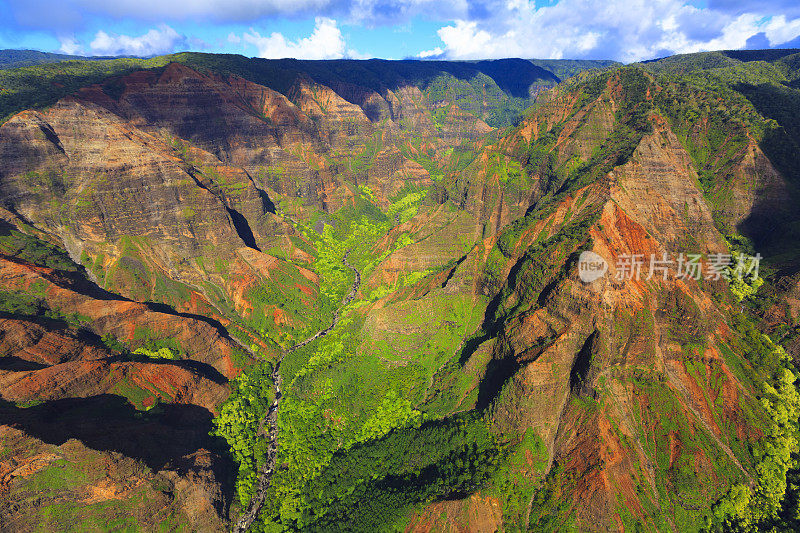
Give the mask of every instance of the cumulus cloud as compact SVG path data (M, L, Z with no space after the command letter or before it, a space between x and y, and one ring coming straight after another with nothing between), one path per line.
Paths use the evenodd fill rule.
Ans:
M259 57L266 58L328 59L338 59L346 56L346 44L343 36L335 20L318 16L315 20L315 28L310 36L293 41L289 41L280 32L274 32L268 36L262 36L256 31L252 29L242 37L244 41L255 46L258 50Z
M178 49L187 47L187 38L167 25L162 25L157 29L152 29L142 35L135 37L98 31L89 46L93 55L120 55L151 56L174 52Z
M440 58L444 55L444 51L441 47L437 47L430 50L426 50L419 53L416 57L423 59L436 59Z
M687 53L707 50L745 48L749 39L763 32L771 47L780 45L800 36L800 18L789 20L783 15L769 16L753 13L733 14L685 4L683 0L562 0L556 4L539 8L523 0L510 0L483 20L460 19L439 29L438 34L443 43L444 57L456 59L515 57L569 58L610 58L625 61L635 61L673 53Z
M767 38L773 45L786 43L800 36L800 17L788 22L785 15L779 15L770 19L764 26L764 30Z
M63 37L59 39L60 45L59 51L66 54L75 55L83 53L83 49L79 42L75 39L74 35L69 37Z
M279 55L306 57L355 57L355 52L345 50L343 37L334 20L353 26L410 26L412 36L420 21L438 21L441 55L436 48L419 52L418 57L463 59L504 57L603 58L631 61L676 53L750 46L776 46L800 42L800 3L796 0L706 0L554 0L543 2L535 0L117 0L0 0L9 6L10 17L19 27L48 29L57 35L71 35L88 26L110 28L111 21L123 19L148 24L164 21L180 28L178 21L191 21L199 25L237 23L258 28L270 18L316 16L318 23L313 35L292 42L279 33L264 36L252 29L243 36L241 29L229 37L227 43L238 45L237 38L258 48L260 54L270 58ZM107 40L121 43L122 37L106 33ZM74 48L75 43L63 38L61 47ZM123 53L132 53L130 42ZM323 43L324 47L317 49L313 43Z

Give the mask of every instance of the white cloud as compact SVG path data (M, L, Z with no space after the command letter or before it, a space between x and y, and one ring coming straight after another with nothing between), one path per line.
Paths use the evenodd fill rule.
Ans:
M800 3L796 0L770 0L766 2L743 0L554 0L543 2L528 0L114 0L0 0L9 6L8 25L29 28L44 28L58 35L71 35L88 26L109 28L103 21L123 20L147 24L156 22L191 21L198 25L228 23L240 23L257 28L278 16L297 18L315 16L326 22L305 39L289 40L279 32L263 36L253 29L244 34L250 37L245 42L257 46L260 54L269 57L280 55L311 58L358 56L342 44L345 40L334 21L369 27L387 25L402 30L409 27L413 38L420 27L418 20L441 21L439 33L444 58L548 57L605 58L632 61L671 54L726 48L741 48L752 37L759 35L762 42L775 46L792 41L800 35ZM99 31L98 53L107 53L116 46L119 53L140 53L149 40L155 53L169 50L169 42L156 45L158 38L168 37L162 25L155 36L125 37ZM240 29L236 34L219 38L223 46L244 44ZM62 39L62 50L71 50L80 45L73 39ZM420 53L419 57L438 57L431 49ZM316 50L310 40L328 45Z
M262 36L256 31L252 29L242 37L244 41L257 47L259 57L266 58L328 59L338 59L346 56L346 44L343 36L335 20L318 16L315 20L315 28L310 36L293 41L288 41L280 32L275 32L268 36Z
M430 50L426 50L419 53L417 57L422 59L431 58L438 58L444 54L444 50L440 47L435 48Z
M765 30L766 36L772 46L777 46L792 40L800 34L800 17L788 23L784 14L771 19L766 25Z
M743 48L750 37L764 31L772 47L790 41L800 34L800 19L788 20L783 15L768 17L753 13L733 14L689 5L683 0L561 0L556 4L536 9L534 3L521 0L509 0L491 11L485 19L459 19L439 29L438 34L443 43L444 56L453 59L516 57L533 58L610 58L628 62L676 53L687 53L708 50Z
M59 39L60 43L59 51L66 54L75 55L83 53L82 45L77 41L74 36L71 37L65 37Z
M135 37L98 31L89 46L94 55L124 55L149 56L170 53L181 47L187 47L187 38L166 25L160 25L158 29L152 29L140 36Z
M477 22L469 22L460 20L453 26L447 26L438 30L438 34L445 44L449 55L459 58L474 58L482 55L486 57L495 57L503 42L508 40L507 35L492 36L488 31L479 29Z

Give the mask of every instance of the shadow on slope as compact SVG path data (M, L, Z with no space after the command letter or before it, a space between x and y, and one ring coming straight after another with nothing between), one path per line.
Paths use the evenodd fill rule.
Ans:
M147 466L156 471L202 448L214 451L225 450L225 443L220 437L210 437L212 415L208 410L194 405L164 404L149 412L136 411L124 396L105 394L86 398L72 398L49 401L32 407L22 408L6 403L0 406L0 423L14 426L28 434L50 444L60 445L71 439L79 440L89 447L97 450L118 452L129 457L143 461ZM225 479L232 466L224 453L219 456L220 479Z
M748 99L760 114L777 122L779 126L766 131L759 146L775 168L786 180L789 186L790 199L781 199L781 206L776 210L775 200L765 195L759 195L759 199L752 209L752 213L741 225L740 230L753 239L756 249L769 258L778 258L778 264L793 263L800 257L800 248L797 244L800 238L800 212L797 208L797 200L800 195L800 91L788 87L771 84L750 85L746 84L738 84L734 88Z

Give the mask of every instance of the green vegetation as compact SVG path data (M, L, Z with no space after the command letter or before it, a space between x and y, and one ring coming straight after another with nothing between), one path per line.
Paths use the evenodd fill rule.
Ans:
M532 101L528 87L516 87L511 72L520 72L520 64L505 66L492 61L475 63L406 61L392 62L375 60L364 62L291 61L287 60L269 61L246 58L242 56L217 54L181 53L147 59L127 58L100 60L69 59L55 63L47 63L51 58L28 58L26 62L42 62L34 65L0 70L0 122L22 109L46 106L84 86L106 81L102 89L113 98L118 98L122 89L113 79L137 70L161 68L173 61L183 63L193 68L225 75L236 75L286 94L301 72L319 83L330 86L335 81L350 81L379 92L385 80L399 77L424 91L427 99L434 102L445 100L457 104L493 126L501 127L513 123ZM537 68L530 64L525 76L533 88L552 86L556 80L548 70L533 71Z
M71 59L90 59L78 56L63 54L50 53L33 50L21 50L7 49L5 50L0 50L0 69L5 69L36 65L46 63L50 63L63 61Z
M51 308L45 298L26 292L0 290L0 314L32 320L40 320L59 321L65 325L80 329L90 323L91 319L77 313L66 313Z
M57 319L61 316L52 312L46 302L41 298L20 292L12 291L2 291L0 294L0 312L10 315L32 317L42 316L48 318Z
M12 69L0 70L0 124L13 114L24 109L45 107L85 86L101 82L113 76L120 76L138 70L164 67L172 60L174 56L162 56L150 59L126 58L107 60L73 60Z
M290 268L276 268L270 272L270 279L258 279L248 287L244 294L245 299L253 306L253 311L238 319L242 325L258 333L265 338L271 338L284 345L290 345L303 339L318 329L331 311L333 306L323 307L321 316L309 315L311 310L315 313L321 313L317 307L320 303L315 292L308 295L299 290L297 286L306 286L309 282L295 270ZM282 322L285 316L289 317L286 325ZM237 317L235 311L231 310L232 316Z
M26 475L18 477L4 497L22 509L5 518L18 527L35 532L64 531L123 531L132 533L138 531L190 531L186 524L187 517L173 506L166 503L165 493L171 489L171 485L139 461L119 456L109 468L97 468L109 459L94 451L74 446L65 446L41 451L45 457L52 454L57 458ZM122 493L122 497L86 502L81 501L97 487L103 487L107 481L118 487L130 486L130 490ZM30 458L36 447L31 450L15 450L15 455ZM131 480L138 480L131 488Z
M543 484L536 493L531 506L532 511L529 518L528 530L543 532L554 532L559 531L578 532L574 522L574 513L571 499L576 480L570 474L565 472L561 465L554 463Z
M413 504L474 491L487 481L501 457L501 451L482 419L471 413L437 421L432 421L406 429L396 429L382 438L353 446L335 453L326 466L303 487L303 497L298 501L295 513L287 515L284 511L273 524L284 528L308 531L396 531L408 507Z
M110 333L106 333L100 339L103 345L111 351L114 352L120 352L125 353L129 351L129 346L125 343L119 340L117 337Z
M681 531L698 531L707 523L710 512L710 504L724 495L726 485L713 482L718 479L724 479L734 483L743 480L743 475L727 455L714 441L712 435L700 427L682 406L674 391L647 371L632 372L632 381L646 408L634 410L638 427L644 432L643 446L655 469L655 478L663 511ZM670 446L673 439L682 445L677 457ZM709 457L708 463L698 464L694 459L699 456Z
M397 223L401 224L406 222L416 215L419 204L427 196L427 191L423 191L409 192L393 202L386 211L386 215L389 220L393 220Z
M600 215L597 211L572 220L553 235L541 241L537 239L528 247L515 267L514 271L498 295L499 304L492 318L495 322L515 316L536 304L543 290L558 277L567 275L570 258L584 247L589 247L588 231ZM486 274L490 283L497 284L496 271L488 270ZM520 231L512 228L512 232Z
M778 515L787 490L787 471L798 466L795 457L800 449L798 445L798 417L800 413L800 396L795 385L796 375L788 369L783 369L776 388L767 383L765 387L765 395L761 402L770 419L770 424L765 438L760 441L755 456L758 461L755 466L757 484L754 490L743 484L735 485L725 497L716 504L714 511L715 517L720 523L724 523L726 530L744 531L763 530L772 527L779 531L781 521ZM785 360L785 353L781 352Z
M4 221L0 220L0 253L37 265L64 271L77 271L79 267L73 262L64 250L27 233L23 233Z
M676 133L695 162L701 184L706 191L718 191L731 177L731 169L743 156L748 141L747 134L756 127L760 130L763 126L758 123L759 117L740 95L718 83L694 81L683 79L671 81L654 99L659 111L669 118Z
M278 420L280 443L278 463L285 466L275 473L260 527L266 530L296 528L328 530L334 522L347 521L349 530L370 530L379 516L400 518L408 506L482 483L494 462L488 459L497 453L490 441L480 441L488 434L484 423L470 414L469 422L431 421L418 407L424 398L426 380L456 351L464 336L478 326L484 304L477 306L466 298L433 299L400 312L410 327L421 328L436 324L436 333L420 335L420 353L392 353L383 342L375 346L364 345L364 318L357 313L358 306L387 293L384 286L344 309L335 329L322 339L288 354L280 366L285 385ZM393 226L415 217L428 191L409 187L400 190L383 211L375 207L375 193L367 186L352 187L356 201L334 213L313 214L307 225L292 221L306 242L313 243L311 266L320 278L319 293L322 318L331 316L353 283L353 272L344 265L345 258L361 272L363 280L391 253L414 243L414 236L403 232L381 245L385 251L375 254L375 248ZM216 420L217 432L227 440L239 465L237 489L241 503L249 502L266 439L258 434L258 423L272 400L272 384L265 366L258 365L237 380L234 391ZM400 446L416 449L429 458L417 468L390 463L369 463L373 453L403 461L395 452ZM413 287L432 272L425 270L402 275L390 291ZM385 508L364 509L363 491L386 491ZM354 462L376 473L354 479L335 472ZM287 303L287 296L267 295L255 301ZM452 441L449 447L437 444L444 438ZM324 498L325 505L315 503L308 498ZM387 365L386 361L397 361L400 366ZM319 494L316 485L327 487ZM437 445L424 443L433 438Z
M502 90L492 78L478 71L475 76L469 79L460 78L448 73L440 74L431 80L427 81L424 87L424 93L431 107L456 105L461 109L483 119L490 125L496 127L503 127L513 124L527 107L533 102L533 98L509 96ZM448 120L447 107L438 107L432 114L435 123L440 125Z
M561 59L557 60L549 59L533 59L529 61L535 65L545 69L551 72L561 80L565 80L585 71L600 70L610 69L622 65L618 62L610 60L583 60Z
M156 359L162 358L167 359L180 359L185 357L186 352L177 340L169 337L165 338L161 338L146 327L138 327L134 330L133 339L133 344L139 345L132 353Z
M504 524L507 531L528 531L525 521L528 507L536 491L540 486L544 472L548 465L548 451L543 441L532 428L527 428L520 443L514 447L507 460L501 462L498 469L492 476L490 493L497 496L502 503Z
M611 79L613 83L618 83L623 95L619 107L615 113L615 126L609 137L593 152L589 161L569 167L560 191L575 191L601 178L614 168L627 162L639 144L644 135L652 132L652 125L649 118L653 106L647 95L652 86L652 80L640 69L627 67L616 70L611 73L596 76L586 83L582 97L587 100L593 100L601 90L603 80Z
M171 360L180 359L180 354L168 347L163 346L157 349L150 349L143 347L136 348L133 352L134 355L143 355L151 359L167 359Z
M789 479L796 475L792 469L797 468L799 434L800 398L796 385L797 372L783 348L776 344L767 336L759 332L752 320L747 315L733 315L733 324L737 332L737 350L744 354L749 364L743 367L746 377L759 392L760 406L764 413L763 424L764 436L755 443L752 452L755 461L754 470L754 487L743 484L734 485L725 496L715 503L712 529L731 531L791 531L797 519L796 508L790 507L797 502L797 486L789 484Z
M734 250L732 253L732 265L729 269L729 288L739 302L747 298L753 297L765 281L762 277L746 272L745 257L740 253Z
M220 410L220 414L214 419L215 433L225 439L230 447L233 456L238 465L237 496L242 504L246 505L251 497L257 477L257 470L264 456L267 440L258 438L260 420L266 413L274 398L274 393L270 366L266 364L257 364L233 381L231 394Z
M769 263L789 263L797 258L798 216L790 210L775 210L755 215L744 224L734 227L738 222L728 217L739 193L751 194L753 183L736 176L734 170L740 167L749 153L748 148L754 140L771 163L791 185L787 190L794 203L800 176L795 158L800 146L800 131L798 127L800 96L797 85L797 52L789 49L771 54L764 53L744 56L734 52L714 52L673 57L646 65L649 70L659 73L659 81L663 88L654 98L657 107L670 121L672 127L691 156L712 209L717 227L725 236L743 232L750 236ZM773 231L780 224L781 232Z
M308 347L287 356L281 368L284 376L294 376L287 383L278 420L281 442L279 461L288 466L286 472L277 473L275 479L281 480L276 489L281 507L272 511L284 518L295 516L300 510L303 484L319 475L337 451L347 449L358 443L379 437L393 428L418 426L423 416L408 399L417 378L415 368L387 369L372 352L361 353L357 350L359 325L347 314L332 333L322 338L314 349Z

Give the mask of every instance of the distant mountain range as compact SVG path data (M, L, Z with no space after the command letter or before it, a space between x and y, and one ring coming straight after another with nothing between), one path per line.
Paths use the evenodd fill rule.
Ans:
M52 63L69 60L97 60L112 59L112 57L104 56L92 56L92 57L73 55L44 52L33 50L0 49L0 69L7 69L37 65L47 63Z

